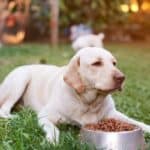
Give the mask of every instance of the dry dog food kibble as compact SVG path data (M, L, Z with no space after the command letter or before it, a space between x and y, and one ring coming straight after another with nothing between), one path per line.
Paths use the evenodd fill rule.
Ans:
M95 130L93 131L100 130L108 132L113 132L126 131L130 131L135 129L136 128L137 128L135 125L129 124L125 122L111 118L107 119L105 119L101 121L96 124L88 124L84 127L90 130Z

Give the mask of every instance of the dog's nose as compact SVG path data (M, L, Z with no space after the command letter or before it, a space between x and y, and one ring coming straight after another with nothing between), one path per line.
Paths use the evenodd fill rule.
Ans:
M115 74L114 76L114 80L118 83L122 83L125 79L125 76L122 74Z

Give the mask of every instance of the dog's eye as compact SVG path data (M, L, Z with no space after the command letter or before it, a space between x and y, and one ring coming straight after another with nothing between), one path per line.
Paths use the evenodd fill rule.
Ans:
M116 66L116 62L113 62L113 65Z
M102 64L102 62L101 61L97 61L97 62L92 63L92 66L101 66Z

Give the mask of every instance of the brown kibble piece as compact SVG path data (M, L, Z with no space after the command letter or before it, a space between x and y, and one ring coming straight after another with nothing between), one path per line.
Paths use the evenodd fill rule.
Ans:
M125 131L129 131L133 130L137 128L136 126L122 121L114 119L115 118L108 118L110 119L105 119L101 121L96 124L89 124L85 125L85 129L86 128L90 130L95 130L93 131L99 130L109 132L114 132Z

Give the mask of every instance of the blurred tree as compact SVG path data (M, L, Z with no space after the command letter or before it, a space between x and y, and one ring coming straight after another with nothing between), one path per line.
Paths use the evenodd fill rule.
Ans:
M27 39L29 40L33 40L44 39L44 37L48 37L49 35L50 27L49 23L50 17L50 5L49 0L32 0L31 3L30 12L30 16L28 28Z
M111 25L112 24L118 22L116 23L121 23L126 21L126 18L127 14L123 13L120 8L120 5L125 3L129 3L129 0L112 0L114 1L106 0L73 0L75 1L66 0L32 0L30 14L30 23L29 28L30 26L30 30L33 34L35 39L36 38L41 37L45 35L49 36L49 33L55 32L56 29L51 30L50 26L55 26L53 27L59 26L54 23L57 19L54 21L50 23L50 18L54 19L54 15L58 16L58 10L55 10L56 12L53 16L52 11L50 6L50 2L55 3L57 3L58 6L58 1L59 1L59 5L60 11L59 16L60 14L59 21L59 25L61 33L63 33L65 28L69 28L71 25L76 24L84 23L91 26L96 31L100 31L101 29ZM56 31L56 34L52 34L56 36L58 31Z
M59 12L59 0L32 0L30 12L30 19L28 31L28 40L35 39L43 39L50 36L51 43L54 45L58 43L58 34L59 24L58 20Z
M144 1L145 0L137 0L138 5L139 9L140 11L141 9L141 7Z
M106 0L76 0L72 1L68 0L61 0L60 3L60 26L63 28L69 26L73 24L85 23L90 25L96 30L100 30L100 28L103 28L110 25L110 24L118 22L121 23L125 21L126 14L121 11L120 6L122 4L127 3L125 4L129 3L129 0L112 0L114 1Z
M49 0L50 4L51 12L50 11L51 15L50 23L51 37L51 41L52 45L57 45L58 43L58 32L59 26L58 28L59 20L59 0Z
M110 29L112 34L113 33L120 29L119 34L118 32L119 36L123 30L123 28L131 28L130 21L131 20L130 13L135 14L137 13L131 11L131 8L132 0L115 0L112 1L108 0L73 0L75 1L66 0L32 0L30 12L30 17L29 32L28 32L32 37L32 39L36 39L39 38L40 40L46 38L47 40L51 32L54 37L51 36L52 41L57 41L58 29L58 1L59 1L59 26L60 34L63 38L65 34L66 35L68 36L70 27L71 26L75 24L84 24L88 25L93 29L95 33L102 31L108 32ZM137 2L140 8L141 6L142 8L143 1L147 1L145 0L133 0ZM123 11L121 8L121 6L125 6L127 10ZM56 6L50 7L52 3ZM52 8L55 12L56 13L52 13ZM142 18L140 17L136 18L135 16L135 19ZM54 15L57 19L53 19L55 18ZM53 3L57 3L56 5ZM121 37L124 37L124 33L123 36Z

